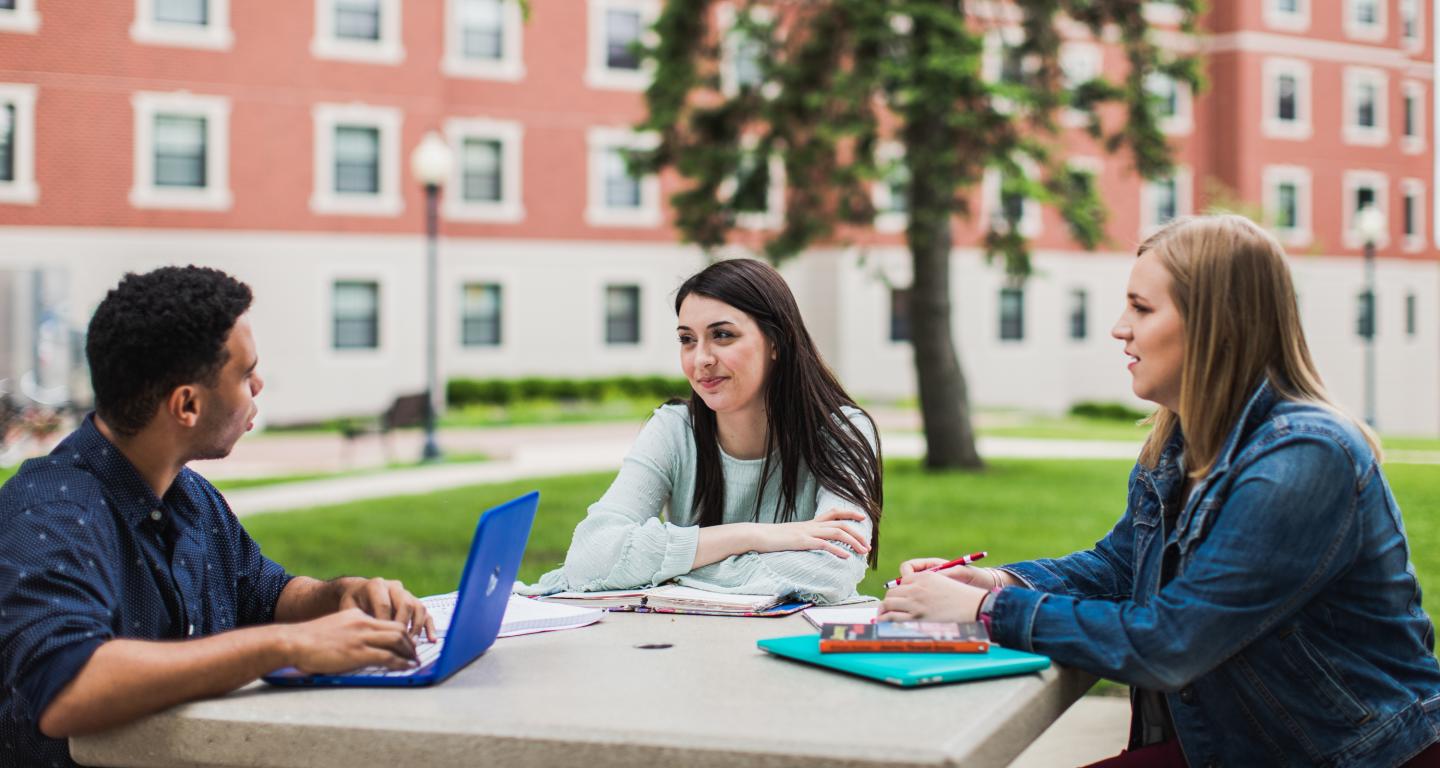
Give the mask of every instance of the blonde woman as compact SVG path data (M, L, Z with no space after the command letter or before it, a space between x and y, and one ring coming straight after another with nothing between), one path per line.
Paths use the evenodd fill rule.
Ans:
M997 641L1133 686L1130 749L1098 766L1355 766L1440 765L1440 668L1433 653L1434 628L1423 607L1401 515L1381 468L1376 435L1336 408L1319 378L1301 329L1291 277L1281 246L1261 228L1239 216L1209 216L1173 222L1142 244L1130 275L1126 308L1112 334L1124 344L1135 394L1158 405L1151 432L1130 478L1127 510L1114 528L1090 550L993 569L966 567L922 574L938 560L912 559L901 566L902 585L889 592L881 610L886 619L985 620Z

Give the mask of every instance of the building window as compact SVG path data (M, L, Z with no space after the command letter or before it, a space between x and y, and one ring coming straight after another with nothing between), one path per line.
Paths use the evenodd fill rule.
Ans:
M385 216L397 215L404 209L399 190L399 140L401 113L397 108L320 104L314 107L314 188L311 199L311 210L316 213Z
M1425 147L1425 87L1421 82L1407 81L1402 84L1403 127L1401 143L1402 151L1411 154L1421 153Z
M656 137L638 135L627 129L593 128L588 135L589 153L589 202L586 213L586 222L596 226L658 226L661 222L658 180L654 174L639 176L632 172L631 159L634 152L654 147Z
M764 84L767 47L766 35L773 20L773 13L767 8L751 8L744 12L743 19L730 5L722 5L719 10L719 28L724 31L721 72L723 93L733 96L743 88L757 88Z
M871 186L871 201L876 213L874 225L878 232L899 232L904 230L908 223L908 207L910 172L905 162L903 146L896 142L884 142L877 148L875 158L881 177Z
M1353 170L1345 172L1342 178L1342 188L1344 196L1342 213L1343 219L1343 241L1346 248L1359 249L1365 244L1356 229L1356 217L1359 211L1367 206L1374 206L1389 221L1388 195L1389 179L1384 173L1367 170ZM1381 248L1387 247L1389 243L1388 229L1376 240L1376 247Z
M1422 30L1420 12L1421 5L1419 0L1399 0L1399 9L1402 41L1407 49L1412 51L1423 49Z
M1425 245L1425 183L1418 179L1403 179L1401 183L1402 205L1402 228L1404 249L1411 252L1422 250Z
M197 116L156 114L153 134L154 184L158 187L173 187L203 189L206 185L206 118Z
M176 208L210 210L228 210L232 201L228 183L228 139L229 101L222 97L173 94L137 93L132 98L135 132L133 187L130 196L131 205L141 208Z
M384 64L397 64L404 60L404 51L401 41L401 11L400 0L313 0L315 4L315 35L311 44L311 54L317 58Z
M1173 134L1180 133L1187 133L1192 129L1191 102L1189 85L1160 72L1155 72L1146 77L1146 87L1159 119L1162 131Z
M1406 335L1412 338L1416 336L1418 331L1417 312L1417 296L1412 292L1407 294L1405 306L1405 319Z
M1308 139L1311 135L1311 111L1310 107L1311 71L1309 63L1297 60L1271 58L1262 63L1262 96L1264 100L1262 131L1267 137L1300 140Z
M1361 291L1357 296L1356 332L1358 337L1365 339L1374 338L1377 334L1376 320L1377 310L1375 296L1367 291Z
M1267 25L1274 28L1289 31L1304 31L1309 28L1310 12L1310 0L1264 0L1264 20Z
M1004 341L1022 341L1024 337L1024 291L1019 288L1008 287L1000 289L999 298L999 340Z
M502 290L500 285L491 283L466 284L463 288L462 303L462 345L468 347L500 346L502 342Z
M910 314L911 288L895 288L891 287L889 293L890 300L889 327L889 339L893 342L907 342L911 341L910 320Z
M333 349L379 349L379 283L371 281L353 281L344 280L333 283Z
M1087 316L1088 304L1088 292L1084 289L1073 289L1069 295L1069 338L1076 341L1086 339L1088 334L1088 320Z
M1385 15L1387 2L1383 0L1345 0L1344 25L1345 34L1352 38L1368 41L1382 41L1386 35L1386 20Z
M1147 234L1178 217L1188 215L1192 212L1192 191L1191 174L1188 168L1177 165L1174 172L1169 178L1157 179L1146 182L1141 190L1142 212L1142 232Z
M446 0L447 17L446 54L442 66L447 75L517 81L524 76L522 47L523 37L523 22L520 3L515 0Z
M34 153L35 149L34 110L36 87L28 84L0 84L0 204L34 204L39 199L34 174Z
M1103 75L1103 57L1100 47L1092 43L1080 42L1065 42L1060 49L1059 62L1066 99L1073 103L1077 89L1089 82ZM1088 118L1083 110L1068 108L1061 113L1062 123L1072 127L1084 125Z
M605 291L605 340L608 345L635 345L640 343L640 288L636 285L608 285Z
M652 67L643 60L640 49L652 42L651 28L659 13L659 0L587 0L589 42L588 63L585 79L588 85L595 88L630 90L643 90L650 83Z
M1099 194L1099 179L1103 164L1098 158L1091 156L1071 156L1066 162L1061 179L1068 191L1075 199L1085 201L1091 200ZM1073 223L1067 222L1067 226L1073 240L1078 243L1085 241L1086 235L1082 228Z
M743 150L734 178L721 187L720 194L730 199L731 207L735 214L737 226L750 229L773 228L779 227L783 222L784 170L783 163L776 154L763 159L752 145Z
M985 173L982 190L988 211L987 219L990 228L1001 233L1009 232L1010 221L1018 221L1019 235L1028 238L1038 237L1041 232L1041 211L1038 203L1024 192L1029 182L1026 177L1011 177L999 169L991 169ZM1022 159L1019 165L1024 174L1033 174L1036 170L1032 162Z
M446 215L450 218L478 221L515 222L524 218L521 194L521 165L523 129L520 123L474 118L448 120L446 130L457 156L456 174L446 189Z
M1388 139L1387 103L1388 77L1383 70L1358 67L1346 67L1344 74L1344 84L1345 120L1342 126L1342 137L1347 143L1371 146L1384 145Z
M1264 188L1264 206L1267 224L1272 227L1282 243L1291 246L1308 245L1312 239L1311 216L1311 174L1308 168L1301 166L1266 166L1261 174Z
M0 3L0 32L24 33L33 34L39 31L40 19L35 7L36 0L6 0Z

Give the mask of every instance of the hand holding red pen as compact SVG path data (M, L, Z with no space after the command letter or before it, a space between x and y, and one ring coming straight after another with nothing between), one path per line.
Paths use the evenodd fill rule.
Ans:
M989 553L982 551L973 553L948 561L942 561L938 558L924 558L909 560L901 565L901 576L885 584L885 589L892 589L901 584L906 576L921 572L938 572L962 566L967 566L985 557ZM967 583L971 583L971 579L963 577L955 579Z

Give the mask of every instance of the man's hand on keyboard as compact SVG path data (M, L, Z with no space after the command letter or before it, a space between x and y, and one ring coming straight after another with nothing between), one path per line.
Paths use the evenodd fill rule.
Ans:
M343 611L356 606L377 619L395 621L408 628L412 637L428 639L432 643L436 638L434 623L422 601L409 592L400 581L378 578L366 579L353 578L343 580L339 609Z
M377 666L395 670L407 669L415 664L417 657L416 648L404 624L397 621L382 620L368 615L357 606L321 618L301 623L283 625L288 662L301 671L310 674L337 674L365 667Z

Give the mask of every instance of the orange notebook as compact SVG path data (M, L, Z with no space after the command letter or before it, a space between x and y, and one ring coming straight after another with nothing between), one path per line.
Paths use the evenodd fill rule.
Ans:
M821 627L819 650L824 653L865 652L970 653L987 653L990 648L990 640L984 625L977 622L877 622L869 624L826 624Z

